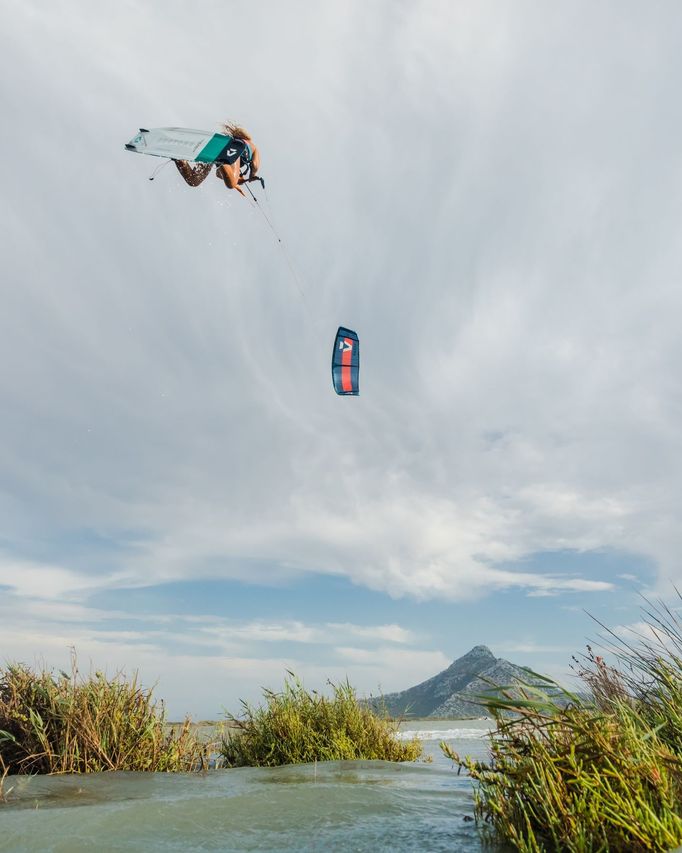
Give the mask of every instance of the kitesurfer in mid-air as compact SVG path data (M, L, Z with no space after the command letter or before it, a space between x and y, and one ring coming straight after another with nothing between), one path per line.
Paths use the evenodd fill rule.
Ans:
M235 124L225 123L222 127L224 133L244 143L244 149L238 158L232 163L225 163L216 165L216 176L223 181L228 189L236 189L241 195L246 196L240 185L255 180L262 180L257 175L260 165L260 154L251 137L245 129ZM202 183L211 171L213 163L194 164L183 160L174 160L176 167L187 184L194 187Z

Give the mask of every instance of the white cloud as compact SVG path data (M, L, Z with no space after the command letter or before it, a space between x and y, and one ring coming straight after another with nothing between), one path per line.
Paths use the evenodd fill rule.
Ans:
M48 599L59 599L65 596L80 595L115 583L115 577L97 578L56 565L11 558L0 555L0 587L6 587L22 596L33 596L37 593L42 597Z
M338 682L348 678L361 695L403 688L422 678L425 671L444 669L448 662L442 652L414 649L406 645L412 634L398 625L365 626L350 624L305 625L299 622L263 623L257 622L243 623L208 615L153 614L141 613L134 615L6 594L0 602L0 623L11 628L4 636L1 663L20 661L34 666L69 670L70 649L75 648L80 672L85 676L90 669L104 669L111 675L122 669L132 676L132 667L139 671L147 688L158 680L158 695L163 698L174 717L190 711L195 717L215 717L223 705L235 712L240 698L257 701L263 687L279 689L289 669L302 678L310 689L326 690L327 679ZM284 656L279 651L287 641L300 646L320 646L314 661L293 653ZM363 647L333 645L361 639L366 643ZM120 627L122 620L133 627ZM275 655L267 647L279 650Z
M415 637L413 632L405 629L400 626L395 624L372 626L362 626L345 623L329 623L326 628L332 631L336 634L345 634L370 640L380 640L403 644L414 642Z
M519 653L530 654L555 654L560 653L564 655L570 655L574 650L573 648L566 646L548 644L531 640L509 640L496 643L495 651L505 654L515 654Z
M304 624L298 620L265 622L261 621L239 622L214 618L207 620L207 624L194 629L203 637L228 643L273 642L291 642L307 644L332 645L348 638L360 638L368 642L391 642L399 644L411 643L414 639L414 633L395 624L385 625L358 625L347 623Z
M336 649L338 655L352 670L356 684L361 685L361 692L374 695L406 689L445 669L452 662L441 652L437 651L413 649L399 649L389 646L374 650L351 646L341 646Z
M678 620L677 626L671 619L666 626L665 621L658 625L651 621L641 620L633 623L616 626L610 630L617 637L627 646L636 647L644 644L660 650L675 651L679 654L682 649L682 619L679 613L675 616ZM614 646L613 637L608 634L604 636L604 640L610 647Z

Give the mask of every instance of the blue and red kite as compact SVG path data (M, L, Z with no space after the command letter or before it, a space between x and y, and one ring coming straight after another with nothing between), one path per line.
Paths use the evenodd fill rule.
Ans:
M344 327L339 327L335 339L332 357L332 374L334 389L338 395L359 395L359 339L357 333Z

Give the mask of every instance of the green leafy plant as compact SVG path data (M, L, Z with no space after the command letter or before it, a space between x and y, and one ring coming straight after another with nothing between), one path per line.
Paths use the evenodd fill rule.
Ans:
M547 689L526 685L519 695L503 689L501 696L483 701L497 725L491 741L492 760L489 765L462 758L444 743L441 749L477 781L475 814L496 840L512 844L516 849L530 853L542 851L667 851L682 844L682 637L677 614L661 603L645 611L647 624L633 644L606 628L612 641L609 650L618 666L610 666L589 647L581 660L574 659L580 676L588 691L586 695L571 694L549 679L543 679Z
M199 743L188 719L175 728L166 726L163 705L159 708L153 698L152 691L143 689L138 683L136 674L129 680L121 673L110 679L100 672L88 678L80 678L74 656L71 676L63 672L56 676L47 671L35 672L22 665L11 665L0 671L0 768L7 773L73 773L119 770L178 771L204 766L207 762L207 747Z
M354 690L347 681L339 685L329 683L333 693L330 698L305 689L299 679L290 672L280 693L264 690L265 706L254 707L243 701L240 717L227 715L232 727L228 736L223 739L221 753L225 766L268 766L348 759L373 759L393 761L409 761L418 759L423 751L419 740L404 742L396 737L399 723L379 716L358 700Z

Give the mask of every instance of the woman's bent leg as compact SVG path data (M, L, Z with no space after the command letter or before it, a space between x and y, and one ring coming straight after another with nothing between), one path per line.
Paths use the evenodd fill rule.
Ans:
M213 164L207 163L193 165L186 161L180 160L174 160L175 165L183 178L188 185L195 187L202 183L209 173Z

